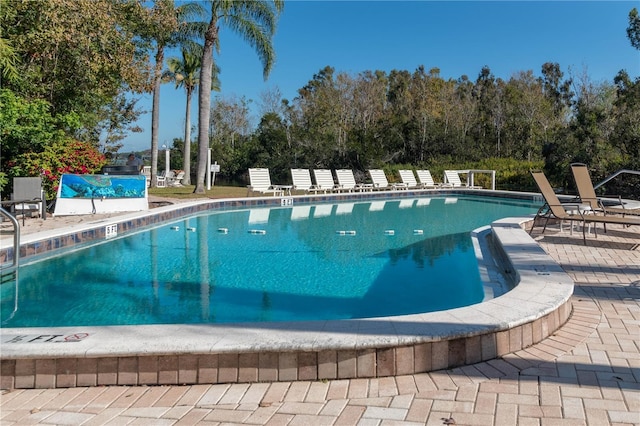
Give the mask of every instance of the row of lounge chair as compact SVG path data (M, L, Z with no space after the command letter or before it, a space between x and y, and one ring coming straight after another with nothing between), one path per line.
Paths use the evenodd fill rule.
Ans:
M369 169L368 173L372 183L357 183L352 170L348 169L335 169L335 181L332 171L327 169L313 169L315 184L313 183L309 169L291 169L292 185L284 185L272 184L268 168L249 168L250 185L248 185L249 193L254 192L279 196L290 194L292 190L310 193L351 192L382 190L425 189L451 188L464 186L456 171L445 171L446 183L435 183L429 170L416 170L417 180L412 170L400 170L399 172L402 182L396 183L390 183L382 169ZM469 188L482 188L477 185Z
M562 203L542 171L530 171L546 203L538 210L529 233L532 233L538 219L544 219L543 234L550 219L556 219L572 223L576 222L582 225L583 241L586 245L586 233L587 225L594 225L594 234L597 238L597 230L595 225L602 224L606 233L606 224L617 224L625 226L640 225L640 218L638 210L626 208L624 203L619 196L617 204L609 205L610 198L597 197L586 164L572 164L572 171L578 192L578 196L574 199Z

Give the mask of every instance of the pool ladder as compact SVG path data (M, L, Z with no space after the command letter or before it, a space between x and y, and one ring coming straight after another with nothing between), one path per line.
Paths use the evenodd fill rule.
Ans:
M19 263L20 236L20 230L19 223L16 218L7 211L0 207L0 214L3 218L7 218L13 225L13 248L12 265L8 269L13 269L18 267ZM1 269L4 271L4 268Z
M19 223L16 218L4 209L0 207L0 217L9 219L13 226L12 232L13 236L13 245L12 262L11 266L6 267L0 264L0 285L3 285L7 283L14 282L15 287L14 308L10 315L5 319L1 320L3 324L10 320L16 313L18 309L18 271L20 252L20 230Z

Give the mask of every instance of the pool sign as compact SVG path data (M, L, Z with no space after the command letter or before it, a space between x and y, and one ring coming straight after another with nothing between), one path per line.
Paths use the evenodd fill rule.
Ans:
M117 236L118 232L118 225L116 224L110 224L112 225L107 225L105 228L105 238L107 239L112 238Z
M89 333L79 332L80 333L64 334L45 334L37 335L39 334L27 335L24 334L20 335L2 335L0 339L1 344L19 343L60 343L79 342L90 336Z

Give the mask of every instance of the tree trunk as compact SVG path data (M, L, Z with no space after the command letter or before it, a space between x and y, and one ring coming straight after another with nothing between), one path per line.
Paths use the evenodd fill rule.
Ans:
M158 148L159 109L160 105L160 95L161 77L164 54L164 46L160 45L159 44L155 59L154 80L152 107L151 143L151 165L150 186L154 189L157 185L157 180Z
M205 37L200 77L198 104L198 151L197 168L196 185L193 193L205 193L205 177L207 166L207 156L209 145L209 134L210 110L213 62L213 54L215 42L218 36L217 17L214 11L208 28Z
M182 183L185 185L190 185L191 183L190 177L191 173L190 167L191 165L191 136L190 138L191 130L190 125L192 88L187 88L187 100L185 118L185 130L183 160L183 169L185 173Z

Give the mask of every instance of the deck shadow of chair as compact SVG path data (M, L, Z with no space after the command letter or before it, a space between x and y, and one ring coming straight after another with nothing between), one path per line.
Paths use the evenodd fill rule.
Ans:
M268 168L249 168L249 175L250 183L248 186L248 190L247 195L257 192L263 194L271 194L274 196L283 196L286 190L290 192L291 186L283 185L275 185L271 183L270 173Z
M35 213L38 217L42 218L46 207L46 201L42 183L41 177L13 177L13 192L11 196L12 204L11 210L15 215L30 216Z
M640 210L636 209L629 209L625 208L625 204L621 196L609 197L599 197L597 196L586 164L580 163L572 163L571 168L580 202L588 205L594 211L598 212L627 215L628 214L640 215Z
M603 225L610 224L617 224L625 226L640 225L640 218L603 215L599 215L591 211L585 211L582 207L580 203L561 203L558 197L551 186L543 172L539 171L531 171L531 174L540 190L545 202L535 215L532 226L529 232L531 234L536 225L536 221L539 217L545 220L542 232L544 234L549 220L553 218L573 222L578 222L582 224L583 241L586 246L586 232L587 224L593 224L602 223ZM594 234L597 239L597 230L594 226Z
M326 169L314 169L313 171L316 184L317 191L323 191L324 193L336 191L338 187L335 182L332 174L330 170Z

